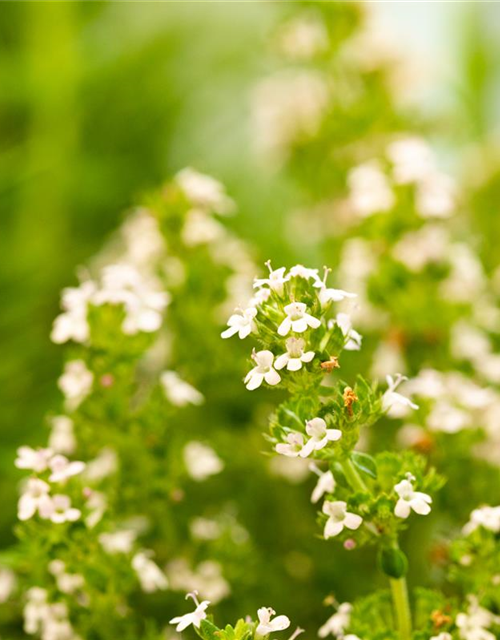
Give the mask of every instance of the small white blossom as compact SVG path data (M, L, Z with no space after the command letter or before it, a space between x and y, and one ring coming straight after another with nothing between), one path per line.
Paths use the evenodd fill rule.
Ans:
M349 201L353 209L358 216L365 218L377 213L390 210L394 205L395 201L395 197L386 175L383 172L380 166L376 161L371 161L359 166L350 171L348 177L348 183L350 191L349 197Z
M407 184L417 182L427 177L430 172L434 170L433 157L431 149L424 140L416 137L409 137L392 142L387 149L387 155L394 165L393 172L395 182L399 184Z
M5 567L0 567L0 604L6 602L9 598L14 590L16 586L17 581L15 573L12 570Z
M65 397L68 408L72 410L76 409L80 404L88 395L92 388L94 377L93 373L89 370L83 360L74 360L65 363L64 371L58 381L58 385Z
M451 634L450 634L447 632L442 632L435 636L431 636L430 640L453 640Z
M277 631L286 630L290 625L290 621L288 617L284 615L280 615L273 618L277 613L271 608L265 607L260 607L257 612L259 623L256 629L256 635L262 636L266 636Z
M223 470L224 466L222 461L211 447L200 442L195 441L191 441L184 446L183 455L186 468L191 478L199 482L204 480L211 476L219 473Z
M318 636L321 638L325 638L330 634L336 637L341 637L347 627L350 623L352 609L352 605L349 603L342 603L339 607L336 613L334 613L318 631Z
M351 293L340 289L328 288L322 282L314 285L319 288L318 297L322 306L324 307L331 302L339 302L345 299L350 298L356 298L358 294Z
M188 167L180 171L175 177L177 183L191 203L196 206L222 214L228 214L234 212L234 202L227 196L223 185L211 176L198 172L193 169Z
M303 448L304 444L304 438L302 434L298 432L292 432L286 435L286 443L278 443L275 447L276 452L282 455L289 457L297 457L300 453Z
M154 561L151 560L147 552L141 551L134 555L132 562L132 566L138 576L143 592L150 593L160 590L165 590L168 586L168 581L165 575Z
M40 516L45 519L51 516L53 508L52 500L49 495L50 486L47 483L37 478L29 478L25 488L18 502L18 518L23 521L31 518L38 512Z
M359 350L361 346L362 336L352 328L352 324L351 317L345 313L338 313L336 317L336 323L341 330L347 343L344 346L344 350L351 351Z
M347 504L343 501L337 501L333 502L329 501L324 501L322 511L329 517L324 528L324 535L325 539L337 536L342 532L345 527L351 530L355 530L358 529L362 522L362 517L356 514L347 511Z
M323 473L313 464L311 464L310 469L317 473L319 477L316 485L312 493L311 498L311 502L315 504L326 494L333 493L335 489L336 483L333 473L329 470Z
M277 370L281 370L286 366L287 370L292 371L299 371L302 367L303 363L307 363L313 360L315 353L312 351L304 351L307 342L301 338L297 338L291 337L286 340L286 346L287 352L277 357L274 365Z
M112 533L103 533L99 535L99 542L105 551L110 554L125 553L129 553L132 549L137 536L137 532L129 529L119 530Z
M73 421L67 416L62 415L60 416L55 416L50 420L51 432L49 438L49 446L55 453L71 454L75 451L77 444L73 429Z
M285 337L291 330L297 333L304 333L309 327L314 329L318 328L321 324L320 320L307 313L307 307L305 303L293 302L284 307L284 309L286 316L278 328L278 334Z
M98 482L116 472L118 468L118 458L115 450L109 447L104 447L95 458L87 463L84 472L84 476L85 480L93 483Z
M23 446L17 449L17 457L14 464L18 469L28 469L38 473L45 471L48 467L49 461L53 454L52 453L51 449L45 448L36 450L28 446Z
M277 372L273 366L274 356L270 350L263 350L258 352L253 351L252 358L257 365L246 375L244 381L248 390L254 390L261 386L262 382L265 381L272 386L276 385L281 381L281 377Z
M464 535L468 535L478 528L482 527L495 533L500 533L500 506L494 507L488 506L484 506L472 511L469 522L464 526L463 531Z
M453 180L449 176L436 172L432 172L417 184L416 199L416 208L419 214L424 218L447 218L451 216L455 205L456 193L456 186Z
M456 618L455 623L459 630L460 637L464 640L495 640L497 635L488 630L494 623L498 624L500 620L499 618L486 609L480 606L475 596L469 596L470 603L466 613L459 613Z
M192 597L196 605L195 611L191 613L176 617L170 620L170 624L176 624L176 631L181 632L192 624L197 628L199 628L202 620L207 619L206 610L210 602L208 601L203 601L199 604L196 596L196 592L191 593L186 597Z
M398 373L394 379L390 374L386 376L388 388L382 397L382 404L383 410L387 412L390 417L399 417L405 414L405 411L409 408L416 410L416 409L420 408L408 398L395 391L401 383L407 378Z
M269 260L266 264L270 272L268 278L258 278L254 280L254 287L260 288L268 286L270 290L275 292L277 295L282 296L284 291L284 284L290 280L290 275L286 275L286 268L284 267L274 270L272 268Z
M394 488L399 497L394 512L397 517L405 519L410 515L411 510L420 515L426 515L430 513L431 509L432 498L427 494L420 492L414 490L413 485L414 479L411 474L407 474L407 478L396 484Z
M71 500L67 495L61 494L57 494L52 497L52 508L49 517L52 522L58 524L66 522L73 522L79 519L81 515L81 511L79 509L71 507Z
M225 339L231 337L237 333L240 339L244 339L254 330L255 326L254 318L257 314L257 309L250 307L249 309L243 310L231 315L227 323L229 328L222 332L221 337Z
M64 312L57 317L54 322L51 334L51 340L57 344L61 344L71 340L78 343L84 343L88 340L90 330L87 317L88 305L94 294L96 288L94 282L88 281L83 283L77 288L67 288L62 291L62 305Z
M189 247L195 247L199 245L207 245L223 239L225 232L224 227L208 213L202 210L193 209L187 212L185 222L182 231L182 241Z
M170 583L170 588L177 591L184 591L195 588L202 597L207 599L212 603L217 603L229 595L231 592L230 586L223 576L221 565L217 562L209 560L201 562L193 571L184 558L179 558L170 562L167 567L167 572Z
M321 282L320 277L319 279L318 269L308 268L301 265L296 265L290 269L289 274L292 277L299 277L308 280L314 280L315 283Z
M80 461L70 461L64 456L60 454L56 454L50 459L49 466L51 470L51 474L49 477L49 482L62 482L75 475L82 473L84 471L86 464Z
M172 371L164 371L160 377L160 381L163 387L164 393L171 404L177 407L183 407L190 404L197 405L203 404L204 400L204 396L194 387L180 378L176 372Z
M306 432L310 437L304 446L300 453L300 457L308 457L313 451L317 451L327 446L328 442L333 442L339 440L343 433L338 429L328 429L326 423L322 418L316 417L306 423Z

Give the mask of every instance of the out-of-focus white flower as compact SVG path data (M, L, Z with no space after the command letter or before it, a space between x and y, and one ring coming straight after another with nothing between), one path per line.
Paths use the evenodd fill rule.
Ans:
M427 426L433 431L440 431L446 433L456 433L466 428L471 426L471 417L467 412L454 406L445 400L441 400L435 404L427 418Z
M183 407L190 404L197 405L203 404L204 400L204 396L194 387L180 378L176 372L172 371L165 371L160 375L160 380L165 394L170 403L177 407Z
M64 456L60 454L55 454L50 460L49 465L51 472L49 479L50 482L62 482L75 475L77 475L83 472L86 465L80 461L70 461Z
M287 370L292 371L299 371L302 367L303 363L308 363L313 360L315 353L312 351L305 351L306 342L301 338L297 338L291 337L286 340L286 346L287 352L277 357L274 365L277 370L281 370L286 366Z
M150 559L150 553L142 551L134 555L132 562L132 566L138 576L143 592L150 593L160 590L165 590L168 586L168 579L155 562Z
M336 613L334 613L318 631L318 635L320 638L324 638L331 634L336 637L342 636L350 622L352 609L352 605L349 603L342 603L339 607Z
M0 603L6 602L10 597L16 587L17 581L15 573L11 569L4 567L0 567Z
M52 496L51 500L52 502L52 508L49 517L52 522L56 523L73 522L79 519L81 515L81 510L72 507L70 497L64 494L57 494Z
M324 529L324 535L325 539L337 536L342 532L345 527L351 530L357 530L362 523L362 517L356 514L347 511L347 505L345 501L330 501L326 500L323 504L322 510L328 517Z
M295 457L299 456L304 446L304 438L302 434L298 432L291 432L287 434L285 443L278 443L275 447L276 452L282 455L289 457Z
M395 141L390 144L386 151L388 158L393 162L393 174L395 182L402 184L407 184L417 182L427 177L430 172L434 170L433 154L430 148L425 141L417 137L407 137Z
M86 363L82 360L67 361L64 367L64 371L58 381L58 385L65 397L68 409L72 410L76 409L91 391L94 379L93 373L87 368Z
M338 313L336 317L336 322L346 339L346 344L344 345L344 349L350 351L359 350L361 346L362 336L352 328L352 324L351 317L345 313Z
M104 550L109 554L126 553L130 553L137 537L137 532L130 529L124 529L109 533L103 533L99 535L99 541Z
M190 524L190 530L193 537L199 540L214 540L218 538L222 535L222 525L216 520L203 517L195 517Z
M488 506L484 506L472 511L469 522L463 527L463 531L464 535L468 535L478 528L482 527L494 533L500 533L500 506L494 507Z
M291 58L305 60L309 59L316 55L326 51L329 43L328 32L324 24L319 17L312 13L309 15L302 15L285 23L280 29L276 37L276 41L279 48L283 53Z
M198 207L221 214L228 214L233 213L235 206L233 200L227 196L224 186L218 181L212 177L194 170L188 167L182 170L175 176L175 180L193 206Z
M91 494L86 503L86 508L88 509L88 513L85 518L85 522L88 527L93 528L99 523L103 516L107 507L107 498L102 492L92 491Z
M312 268L308 268L300 264L299 264L292 267L289 272L289 277L298 277L302 278L306 280L313 280L315 284L317 283L321 283L319 276L318 269Z
M372 161L354 168L350 171L348 177L348 183L350 191L349 200L353 210L361 217L367 217L377 213L390 210L394 205L395 201L395 197L388 180L378 162Z
M500 618L479 605L477 598L474 596L469 596L469 606L466 613L459 613L456 617L455 623L459 630L460 637L464 640L495 640L497 635L487 630L494 623L499 624Z
M318 502L325 494L329 494L334 492L336 484L336 482L332 472L329 470L323 473L312 463L309 467L313 472L317 473L319 477L316 485L312 493L311 498L311 502L314 504Z
M58 588L62 593L71 594L83 588L85 583L82 575L78 574L71 574L66 571L66 566L64 562L56 559L50 562L48 566L49 572L55 577Z
M452 179L444 174L435 171L431 172L418 182L416 190L416 208L421 217L426 218L447 218L451 216L454 209L456 197L456 185Z
M254 319L257 314L257 309L250 307L246 309L239 311L235 314L231 315L227 323L228 327L221 335L222 338L229 338L237 333L240 339L246 338L252 331L255 327Z
M164 257L166 250L166 243L161 233L157 219L146 208L140 208L132 213L125 221L120 230L125 246L126 261L142 268L148 268L151 264Z
M209 477L220 473L224 467L222 460L218 457L215 451L209 446L197 441L191 441L184 446L183 455L187 471L192 478L197 481L203 481Z
M411 474L407 474L405 479L396 484L394 488L399 497L394 512L397 517L405 519L410 515L411 510L420 515L428 515L431 510L430 504L432 503L432 499L429 495L414 490L413 486L414 478Z
M40 473L48 469L49 461L53 455L52 450L47 448L36 449L36 450L28 446L23 446L17 449L17 457L14 464L18 469L28 469L33 471L36 473Z
M261 386L263 381L272 386L277 385L281 380L281 376L278 374L273 365L274 360L274 356L270 350L263 350L261 351L252 353L252 358L257 365L246 375L244 381L248 390L254 390Z
M421 272L423 268L430 264L442 263L449 256L449 235L446 229L436 224L426 224L420 229L406 234L397 242L393 248L393 254L394 258L404 265L411 271L416 273Z
M291 331L298 333L304 333L309 327L313 329L318 328L321 324L320 320L307 313L307 307L305 303L293 302L284 307L284 309L286 316L278 328L278 335L285 336Z
M62 602L48 603L48 595L46 590L38 587L33 587L26 592L27 601L23 611L24 623L24 630L28 635L40 634L41 640L80 640L74 631L68 619L68 610L66 604Z
M328 442L333 442L339 440L343 433L338 429L328 429L326 423L322 418L316 417L306 423L306 432L310 437L300 452L300 457L308 457L313 451L317 451L327 446Z
M442 632L435 636L431 636L430 640L453 640L451 634L450 634L447 632Z
M28 634L32 635L38 632L50 613L50 609L47 600L48 595L46 590L39 587L31 587L26 593L27 602L23 610L24 624L24 631Z
M115 473L118 468L118 458L115 450L109 447L104 447L94 459L89 461L84 472L84 476L86 480L92 483L98 482L103 479Z
M50 419L51 432L49 438L49 446L54 452L69 455L74 453L77 444L73 429L73 421L67 416L61 415L59 416L55 416Z
M380 341L374 352L372 359L371 375L376 379L380 379L384 378L393 371L403 371L406 367L406 365L401 348L395 341Z
M205 245L210 244L222 239L225 234L225 230L223 226L209 214L202 210L197 209L193 209L187 212L185 222L182 231L182 241L189 247L195 247L199 245Z
M284 479L292 485L296 485L301 483L309 477L309 472L307 460L296 456L289 456L283 455L272 457L269 462L269 470L273 475Z
M449 258L451 269L449 276L440 283L440 293L448 300L467 303L473 298L478 298L478 293L483 291L485 286L486 280L482 265L477 255L475 255L469 246L464 243L455 243L450 247L449 254Z
M286 630L290 625L290 621L288 617L284 615L280 615L276 616L276 612L271 608L265 607L258 608L257 614L259 622L256 629L256 635L262 636L266 636L277 631Z
M166 569L170 584L170 588L177 591L183 591L196 589L201 597L206 598L212 603L216 604L229 595L231 591L230 586L223 576L221 565L217 562L209 560L202 562L193 570L190 567L185 559L179 558L169 563Z
M255 92L253 114L255 126L255 137L258 149L275 157L280 161L288 152L290 147L296 142L313 137L318 131L327 109L329 97L329 88L324 76L308 71L290 71L277 74L261 82Z
M196 592L193 592L185 597L191 597L194 601L196 605L195 611L191 613L176 617L170 620L170 624L175 624L177 633L182 631L192 624L195 628L199 628L202 620L207 619L206 610L210 602L206 601L198 602Z
M96 287L92 281L86 281L76 288L67 288L63 290L61 305L64 311L55 319L51 334L51 340L57 344L61 344L71 340L78 343L83 343L87 341L89 337L89 327L87 317L88 304L95 293Z
M50 486L47 483L37 478L29 478L18 502L18 518L23 521L31 518L38 512L41 518L47 519L51 515L53 508L52 500L49 495Z
M418 406L409 399L396 391L399 385L407 378L398 373L394 378L390 375L386 376L388 388L382 397L382 406L389 416L394 417L401 417L406 414L407 408L418 409Z

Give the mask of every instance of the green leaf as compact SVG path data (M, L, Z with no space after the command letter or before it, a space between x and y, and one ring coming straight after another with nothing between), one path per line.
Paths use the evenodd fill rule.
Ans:
M200 629L198 634L205 640L220 640L220 636L221 630L215 625L207 619L201 620Z
M365 453L353 451L352 454L352 460L356 467L374 479L378 478L377 477L377 468L376 463L373 457Z

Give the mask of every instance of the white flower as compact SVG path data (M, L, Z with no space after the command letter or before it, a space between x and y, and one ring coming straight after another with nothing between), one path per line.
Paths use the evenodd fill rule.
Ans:
M298 432L292 432L286 435L286 443L278 443L275 447L276 452L282 455L289 457L298 457L304 445L304 438L302 434Z
M213 475L220 473L224 467L222 460L218 457L215 451L210 447L197 441L191 441L184 446L183 455L185 464L190 477L197 481L202 481Z
M218 240L222 240L225 233L224 227L216 220L203 210L193 209L187 212L185 222L182 231L182 241L189 247L194 247L200 245L212 243Z
M387 177L383 172L378 162L372 161L361 165L351 170L348 175L348 183L350 191L349 197L349 201L356 214L364 218L380 212L388 211L394 206L395 200L394 194L389 184Z
M388 146L387 151L387 156L394 163L393 173L395 181L399 184L407 184L419 181L427 177L433 168L433 156L431 150L425 141L416 137L409 137L395 141Z
M83 360L74 360L66 363L64 368L64 372L58 381L58 385L66 398L68 408L73 410L77 408L81 402L85 399L90 392L92 388L94 377L93 373L89 370Z
M190 404L197 405L203 404L204 400L204 396L194 387L180 378L176 372L172 371L165 371L161 374L160 379L165 395L172 405L179 407L183 407Z
M468 535L479 527L482 527L495 533L500 533L500 506L494 507L488 506L484 506L472 511L469 522L464 526L463 531L464 535Z
M49 438L49 447L57 453L68 454L74 453L77 445L73 430L73 421L67 416L60 415L62 416L55 416L50 420L51 430Z
M50 609L47 603L47 591L39 587L31 587L26 594L27 602L23 610L24 624L24 631L30 635L38 633L42 625L48 617Z
M158 221L146 208L140 208L132 213L125 221L120 230L120 234L124 241L126 254L126 261L146 270L166 255L166 244L161 232Z
M64 312L57 317L54 322L51 334L51 340L57 344L61 344L66 342L72 340L78 343L83 343L87 341L89 337L89 326L87 318L88 304L95 292L95 283L88 281L83 283L77 288L67 288L62 291L62 305Z
M257 612L259 623L256 629L256 635L262 636L266 636L274 632L287 629L290 625L290 621L288 617L284 615L280 615L272 618L276 613L272 608L264 607L260 607Z
M255 326L254 318L257 314L257 309L251 307L235 314L231 315L227 323L229 328L222 332L221 337L225 339L230 337L238 333L239 339L244 339L251 333Z
M17 457L14 464L18 469L27 469L32 470L37 473L41 473L47 469L49 461L53 454L51 450L47 448L39 449L36 450L28 446L23 446L17 449Z
M432 640L453 640L451 635L447 632L441 632L437 636L433 636L429 639Z
M469 596L470 603L468 608L467 613L459 613L456 618L455 623L459 630L460 637L464 640L495 640L497 635L487 630L494 623L498 624L500 619L484 608L479 606L476 596Z
M286 340L286 346L287 352L277 357L274 365L277 370L281 370L286 366L287 370L292 371L296 371L302 369L302 364L310 362L314 357L315 353L311 351L304 352L306 344L302 338L297 338L291 337Z
M277 36L277 39L280 50L290 57L300 59L308 59L319 53L324 52L328 49L329 41L329 34L324 24L313 14L309 15L302 15L286 23L280 30Z
M140 582L142 590L147 593L151 593L160 590L165 590L168 586L168 581L166 577L155 562L151 560L147 552L141 551L134 555L132 562L132 567L135 570Z
M347 298L353 298L357 297L357 294L352 293L339 289L329 288L325 286L322 282L314 284L314 286L319 288L318 297L322 306L324 307L331 302L338 302L342 301Z
M346 628L350 622L352 607L351 603L342 603L339 607L337 612L330 617L323 626L319 629L318 634L319 638L324 638L331 634L335 636L342 636Z
M199 594L211 602L216 603L229 595L231 591L230 586L223 576L221 566L218 562L209 560L201 562L193 571L186 560L181 557L170 562L167 567L167 571L170 582L170 586L173 590L180 591L184 591L196 588Z
M78 574L71 574L66 572L66 567L64 562L56 559L50 562L48 566L48 570L56 579L58 588L62 593L71 594L83 588L85 583L82 575Z
M85 480L92 482L97 482L115 473L118 468L118 458L115 450L109 447L104 447L95 458L87 463L84 475Z
M420 515L426 515L430 513L431 509L432 498L428 495L422 492L414 491L413 486L414 477L410 474L407 474L406 478L394 486L394 488L399 497L394 512L397 517L406 519L410 515L411 510Z
M416 199L416 208L419 214L424 218L447 218L451 216L455 204L456 192L456 186L453 180L449 176L436 172L430 173L417 184Z
M188 167L180 171L175 177L177 183L191 203L196 206L214 211L221 214L228 214L234 212L234 202L227 196L223 185L212 177L198 172L193 169Z
M343 433L338 429L328 429L326 423L322 418L316 417L306 423L306 432L310 437L300 452L300 457L308 457L313 451L317 451L323 448L330 442L336 441L340 439Z
M261 385L264 380L271 386L277 385L281 381L281 377L273 367L274 356L270 350L263 350L258 352L253 351L252 358L257 365L246 375L244 381L248 390L254 390L261 386Z
M390 374L386 376L388 387L387 391L382 395L382 404L383 410L387 412L390 417L400 417L405 414L407 409L410 408L415 410L420 408L408 398L395 391L401 383L408 378L399 374L397 374L394 379Z
M320 320L319 320L306 312L307 307L306 304L298 302L293 302L283 307L287 317L283 320L278 329L278 334L285 337L291 330L297 333L301 333L306 331L310 327L314 329L318 328L321 324Z
M362 517L346 510L347 504L343 501L337 501L333 502L329 501L324 501L322 510L328 517L324 530L324 535L325 539L337 536L343 531L344 527L346 527L351 530L355 530L358 529L362 522Z
M109 554L124 553L129 553L132 549L137 536L137 532L132 530L119 530L112 533L103 533L99 535L99 541L104 550Z
M2 566L0 569L0 603L3 603L7 601L14 590L16 586L17 581L15 573L11 570Z
M82 473L86 465L80 461L74 461L70 462L66 457L60 454L54 455L49 462L49 466L52 472L49 478L49 482L61 482L72 476Z
M86 525L91 528L95 527L101 520L107 507L107 497L102 493L97 491L93 491L85 504L89 512L85 519Z
M40 516L45 519L50 517L53 508L52 501L49 495L50 486L45 482L36 478L30 478L27 482L26 487L21 496L18 503L18 518L23 521L31 518L38 512Z
M286 268L284 267L274 270L272 268L269 260L266 264L270 272L268 278L254 279L254 287L259 288L266 286L268 286L270 290L274 291L277 295L282 296L284 289L284 284L290 279L290 275L286 275Z
M344 346L344 350L350 351L359 350L361 345L362 337L359 333L352 328L352 324L351 317L345 313L338 313L336 317L336 324L338 325L346 339L346 343Z
M176 617L170 620L170 624L176 624L176 631L180 632L187 628L191 624L198 628L199 628L202 620L206 619L207 616L205 611L210 603L209 601L203 601L199 604L196 595L196 591L186 597L192 597L192 598L197 606L194 612Z
M66 522L73 522L79 519L81 515L81 511L79 509L71 507L71 500L67 495L61 494L57 494L52 497L52 508L49 517L52 522L58 524Z
M313 279L316 283L321 282L318 273L318 269L307 268L302 265L296 265L289 270L289 276L294 277L300 277L307 280Z
M322 498L324 494L329 494L334 492L336 484L336 482L332 472L329 470L323 473L313 464L311 464L310 469L319 475L319 478L311 496L311 501L314 505Z

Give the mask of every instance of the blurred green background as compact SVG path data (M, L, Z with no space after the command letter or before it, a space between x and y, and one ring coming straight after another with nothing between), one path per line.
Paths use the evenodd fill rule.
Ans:
M140 200L141 195L187 164L221 179L241 208L233 224L239 233L257 244L263 259L271 256L276 260L315 258L282 241L286 214L295 199L294 187L282 176L266 172L251 152L250 99L253 84L273 68L273 59L266 38L287 3L189 3L13 2L0 5L0 208L1 212L0 257L0 330L2 350L0 361L0 431L3 443L0 464L0 490L4 507L0 515L0 545L11 542L16 496L12 463L16 446L24 442L42 443L46 437L43 418L53 399L62 350L50 343L48 335L58 308L59 289L74 282L74 269L95 253L119 222L124 210ZM487 140L494 128L499 97L496 88L498 49L494 36L500 12L493 5L466 3L400 3L380 4L386 20L399 34L416 54L437 62L424 107L434 114L447 113L445 136L459 136L464 145Z

